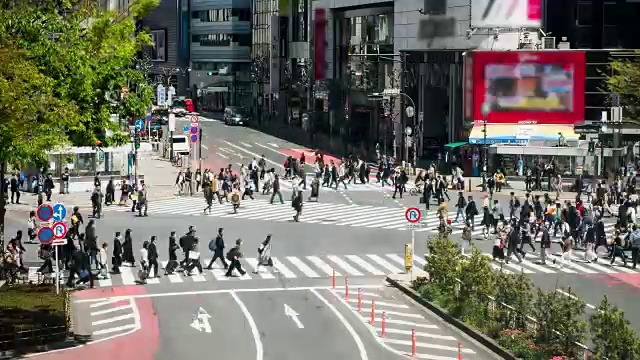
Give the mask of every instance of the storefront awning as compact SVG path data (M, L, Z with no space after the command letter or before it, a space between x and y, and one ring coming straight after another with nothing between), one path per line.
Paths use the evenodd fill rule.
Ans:
M468 145L468 143L466 142L457 142L453 143L449 143L444 146L450 149L454 149L461 146Z
M579 137L574 131L573 125L554 125L522 124L486 124L486 144L508 143L515 144L526 144L531 141L558 141L561 134L565 141L577 141ZM483 130L485 126L481 123L475 123L469 137L469 144L484 144L484 135Z

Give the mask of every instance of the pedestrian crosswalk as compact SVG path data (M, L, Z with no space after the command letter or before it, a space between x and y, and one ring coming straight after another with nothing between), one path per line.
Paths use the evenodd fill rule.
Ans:
M197 282L238 281L280 279L319 279L337 277L375 277L404 272L404 255L395 253L386 254L366 254L299 256L289 256L273 257L273 268L258 266L258 259L249 257L240 259L245 274L234 273L233 277L225 277L225 270L218 262L210 269L205 269L211 259L203 259L203 272L194 269L193 274L186 274L182 271L177 271L170 275L147 279L147 285L188 283ZM640 269L631 269L623 266L619 260L610 266L607 260L596 263L587 263L580 260L584 257L584 252L574 252L574 261L561 264L559 254L552 255L559 261L554 265L549 258L546 265L540 265L538 254L528 253L520 264L515 258L510 264L492 263L493 269L511 273L519 273L532 274L536 273L549 274L561 273L574 274L640 274ZM120 274L113 274L107 279L97 280L95 286L106 287L138 284L137 268L124 266L120 268ZM423 257L414 254L414 266L423 268L426 262ZM160 274L163 274L168 261L160 261ZM64 272L63 277L65 281L68 275ZM36 267L29 270L35 273ZM491 256L487 252L484 256Z
M346 190L343 184L339 184L337 187L337 191L354 192L367 192L394 191L394 186L391 184L384 185L373 180L369 183L362 184L358 179L357 183L347 184ZM280 183L283 190L290 190L293 186L293 181L281 179ZM307 182L307 191L310 191L310 185L315 175L307 174L306 178ZM333 188L323 187L320 188L320 194L324 191L336 191L335 184ZM407 191L415 187L411 184L406 184L405 187ZM303 190L300 185L299 190Z

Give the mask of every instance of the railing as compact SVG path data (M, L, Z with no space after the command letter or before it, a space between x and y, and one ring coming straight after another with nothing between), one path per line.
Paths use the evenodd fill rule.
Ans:
M22 325L16 325L7 329L0 329L0 352L5 351L14 351L18 353L23 353L51 343L65 340L68 333L67 325L34 327L32 328Z
M506 309L508 312L508 321L507 325L512 325L514 328L516 324L516 315L521 312L511 305L495 300L497 298L487 295L487 304L489 313L493 316L497 314L502 309ZM588 360L594 359L593 352L588 346L578 342L574 342L579 356L575 359ZM529 332L535 334L538 330L540 326L540 322L536 319L528 315L525 316L526 322L526 327ZM454 288L454 295L458 298L461 288L464 284L461 280L456 278L456 285ZM554 330L551 330L556 334L562 336L562 334ZM602 360L609 360L606 358L599 358Z

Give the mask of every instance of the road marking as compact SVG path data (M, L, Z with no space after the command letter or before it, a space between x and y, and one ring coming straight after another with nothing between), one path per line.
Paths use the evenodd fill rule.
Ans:
M458 346L447 346L439 345L428 343L420 342L416 342L416 346L425 348L441 350L455 352L459 351ZM410 346L412 345L412 341L408 340L404 340L390 339L386 338L384 342L392 344ZM472 349L462 348L462 353L472 354L476 353Z
M263 346L259 332L256 324L252 316L249 311L245 305L233 290L230 294L236 302L240 308L244 315L251 329L251 330L256 348L256 360L263 360L264 353L263 350Z
M134 285L136 284L136 280L131 269L131 267L125 266L120 266L119 269L121 274L121 278L123 285Z
M251 148L252 148L252 146L244 142L241 142L239 143L246 147Z
M315 266L322 270L325 274L329 276L333 276L334 272L334 269L326 263L316 256L307 256L307 259L312 262ZM335 275L337 276L341 276L340 272L335 271Z
M128 324L122 326L98 330L93 332L93 335L104 335L112 333L127 330L137 329L135 324Z
M304 329L304 326L300 320L299 317L300 314L298 313L292 308L287 304L284 304L284 308L285 316L287 316L291 318L294 323L298 328L299 329Z
M275 268L286 278L297 278L296 274L286 267L283 262L282 262L278 259L276 257L272 257L272 260Z
M269 143L267 144L273 147L278 148L279 146L277 144L273 143Z
M227 141L224 141L226 144L232 147L242 151L251 155L257 158L260 158L261 156L257 154L245 149ZM279 168L284 168L283 165L280 164L269 159L265 158L266 161L278 167Z
M416 337L424 337L442 340L456 341L456 338L452 336L432 334L423 332L420 332L416 331L415 333ZM408 335L409 337L413 334L411 330L404 330L391 328L387 328L386 331L387 333L391 333L403 335Z
M387 302L376 301L375 304L377 306L390 307L394 308L407 309L409 308L409 306L402 304L389 303ZM353 302L357 303L358 301L357 299L351 298L347 300L349 301L347 302Z
M346 271L349 275L358 276L363 276L363 274L349 264L347 262L336 256L327 256L327 258L339 267Z
M297 257L289 256L287 257L286 257L289 261L290 262L308 277L312 278L316 278L320 276L303 262L299 259Z
M108 299L107 297L107 300L97 302L90 305L90 308L94 308L103 306L108 305L121 300L122 299L113 299L115 298Z
M110 318L106 319L99 320L92 322L93 326L111 323L114 322L134 318L134 314L133 313L131 314L127 314Z
M367 254L367 258L368 257L372 260L392 273L396 274L402 272L401 270L395 267L384 259L377 255L369 254Z
M206 150L210 150L209 149L206 145L201 144L200 146Z
M159 293L135 295L108 297L96 299L82 299L74 301L74 303L92 303L108 301L109 303L128 299L137 299L163 297L188 296L199 295L226 294L233 292L237 293L252 292L267 292L290 291L328 290L335 289L331 286L317 286L315 287L290 287L268 288L255 288L233 289L207 290L177 292ZM379 289L387 286L385 285L357 285L358 288L367 289ZM344 289L344 286L336 286L335 290Z
M309 291L314 294L319 300L325 304L325 306L331 310L351 335L357 346L359 351L361 360L368 360L368 356L364 345L361 339L353 327L337 309L337 308L326 299L319 294L314 288Z
M168 277L168 278L171 283L178 283L183 282L183 278L178 275L174 273L166 276ZM166 272L166 267L168 263L168 261L162 261L161 263L162 267Z
M264 148L268 150L279 154L283 156L287 157L290 156L280 151L264 145L258 143L254 143L258 146Z
M93 312L90 313L90 316L97 316L107 314L109 313L118 311L131 308L131 304L127 304L129 305L125 305L116 307L108 308L110 309L101 310Z
M556 292L573 299L575 300L579 300L584 302L586 307L592 310L596 310L598 308L595 306L585 302L581 299L574 295L566 292L560 289L556 289Z
M372 266L367 262L360 258L359 256L355 255L346 255L346 257L357 265L361 267L368 272L378 276L386 275L385 273L379 270Z
M245 262L254 270L252 271L258 271L258 260L255 258L244 258ZM270 272L260 271L258 274L264 279L274 279L275 277Z

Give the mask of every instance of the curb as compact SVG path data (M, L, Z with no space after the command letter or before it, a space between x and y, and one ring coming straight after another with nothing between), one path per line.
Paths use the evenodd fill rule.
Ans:
M386 282L404 293L415 301L428 309L446 322L454 326L488 349L504 359L511 360L517 360L519 359L500 346L493 340L486 336L478 332L466 324L450 315L445 311L434 304L425 300L415 291L401 284L388 276L386 278Z

